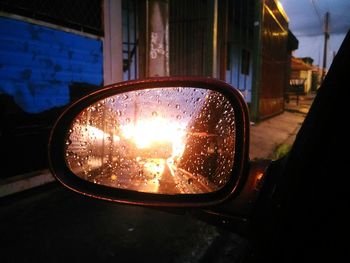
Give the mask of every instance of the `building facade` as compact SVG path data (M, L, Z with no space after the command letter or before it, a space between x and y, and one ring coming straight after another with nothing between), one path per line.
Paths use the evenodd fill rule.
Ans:
M0 0L0 94L2 98L1 115L3 125L1 135L2 150L4 154L13 153L24 163L31 154L33 145L26 143L34 136L41 153L37 159L43 160L33 166L33 161L28 160L28 166L12 172L16 174L46 167L46 140L54 118L66 104L86 93L112 83L126 80L169 75L209 76L223 80L240 90L249 106L252 118L255 122L283 111L283 95L289 78L288 19L277 0L102 0L80 1L39 0L35 1ZM22 145L22 154L18 154L16 141ZM9 170L13 170L13 162L8 158ZM14 123L8 120L19 120Z

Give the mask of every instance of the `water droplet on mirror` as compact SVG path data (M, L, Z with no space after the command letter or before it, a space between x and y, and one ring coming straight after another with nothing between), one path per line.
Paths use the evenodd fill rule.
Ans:
M191 185L193 183L193 179L191 178L188 179L188 184Z
M130 123L130 118L126 118L126 123Z
M157 117L158 115L159 114L155 111L153 111L152 114L153 117Z
M65 141L67 142L64 144L68 145L71 145L72 143L73 142L69 139Z
M182 116L178 115L175 117L179 120L182 118L180 117Z
M177 103L175 107L177 108L175 109L177 109L181 108L180 107L179 103L178 105Z

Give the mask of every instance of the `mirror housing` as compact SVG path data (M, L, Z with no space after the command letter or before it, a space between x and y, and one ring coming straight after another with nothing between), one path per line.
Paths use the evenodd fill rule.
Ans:
M56 122L51 133L49 143L49 161L52 174L64 185L72 190L85 195L105 200L123 203L154 206L193 207L200 207L214 205L222 202L238 192L246 179L248 166L249 134L249 119L247 106L240 92L226 83L215 79L195 77L188 78L182 77L163 77L144 80L139 80L119 83L107 86L82 98L68 106ZM190 89L190 91L205 90L219 94L227 101L234 113L234 131L235 135L233 153L233 163L225 175L228 179L222 184L212 190L199 193L164 192L158 193L131 187L131 184L119 187L104 183L97 182L78 175L67 156L72 152L69 151L70 138L74 124L81 114L100 102L112 98L129 97L125 95L146 91L155 91L166 94L169 89ZM202 110L205 115L204 118L210 119L209 114ZM167 95L171 102L173 95ZM130 181L134 180L130 171ZM97 143L93 140L92 147ZM188 155L194 154L190 150ZM117 108L122 104L118 102ZM182 100L187 95L182 95Z

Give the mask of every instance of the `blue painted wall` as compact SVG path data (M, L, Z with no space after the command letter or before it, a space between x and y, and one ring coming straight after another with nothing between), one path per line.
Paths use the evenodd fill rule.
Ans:
M103 66L102 41L74 34L8 18L0 17L0 93L5 93L13 96L17 104L25 111L31 113L37 113L55 107L66 105L69 101L69 86L74 83L86 83L96 85L101 85L103 81Z
M241 67L241 62L242 58L241 55L243 47L242 47L234 43L230 47L230 54L228 54L231 63L229 68L226 72L226 81L232 85L236 88L240 90L245 99L245 101L249 103L251 102L252 84L252 70L253 72L252 63L252 52L250 52L249 75L245 75L241 73L242 68ZM244 46L244 47L247 51L247 46Z

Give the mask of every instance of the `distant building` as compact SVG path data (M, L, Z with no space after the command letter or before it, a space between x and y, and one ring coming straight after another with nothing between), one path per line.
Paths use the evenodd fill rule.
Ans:
M305 58L298 58L292 57L291 69L290 84L291 85L298 83L302 85L302 92L303 94L307 94L311 92L311 91L315 91L318 88L320 79L320 70L317 66L312 65L313 61L312 59L307 57ZM289 88L293 90L293 87Z

